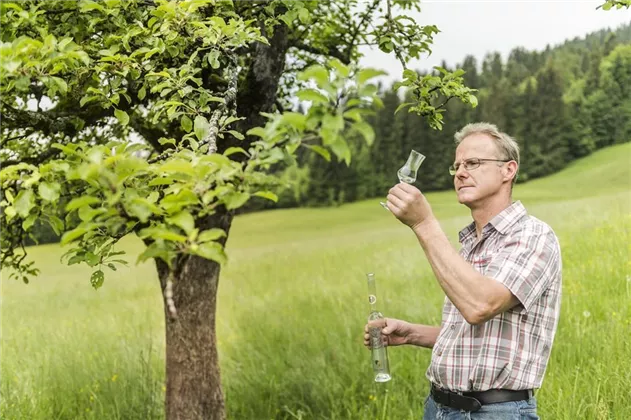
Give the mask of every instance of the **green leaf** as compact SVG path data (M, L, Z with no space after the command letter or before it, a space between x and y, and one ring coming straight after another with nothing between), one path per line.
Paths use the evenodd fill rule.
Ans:
M274 202L276 202L279 200L278 199L277 195L270 191L259 191L252 194L255 196L257 196L268 199Z
M25 218L29 215L31 209L34 207L35 203L34 195L32 190L28 189L29 190L23 190L19 192L16 198L13 206L16 212L20 217Z
M387 74L389 74L384 71L375 69L361 69L357 74L357 82L361 85L363 85L367 81L373 78L378 76L382 76Z
M304 101L310 101L314 104L323 103L328 103L329 101L327 97L321 93L313 89L305 89L298 92L296 96L297 96L299 100Z
M129 122L129 118L128 114L125 111L117 109L114 112L116 117L119 121L121 125L126 126Z
M247 156L249 156L249 155L243 148L239 147L230 147L222 154L225 156L229 156L235 153L242 153Z
M10 61L5 61L2 65L7 71L9 73L13 73L19 68L22 63L18 60L12 60Z
M78 5L82 13L88 12L94 10L99 10L103 12L105 12L105 8L97 2L90 0L81 0Z
M160 242L154 242L149 246L139 255L137 259L137 263L145 261L150 258L159 258L166 262L171 268L173 258L175 257L174 253L167 248L164 243Z
M418 79L418 74L416 71L409 69L405 69L403 72L403 78L412 81L417 81Z
M346 141L341 137L337 137L336 141L333 142L330 147L333 152L340 160L344 160L348 166L350 164L351 156L351 152L349 147Z
M177 226L182 229L188 234L194 229L195 225L195 221L192 215L187 211L181 211L175 215L165 219L169 223Z
M102 199L92 196L82 196L73 199L66 205L65 210L69 212L81 207L92 204L101 203Z
M215 261L221 265L226 264L227 258L225 252L221 245L215 242L210 241L198 245L198 246L193 253L201 257L211 260Z
M56 235L60 235L64 228L64 224L62 220L56 216L50 214L49 219L49 223Z
M230 134L239 140L243 140L245 137L240 133L234 130L229 130L226 132Z
M96 215L101 214L106 212L107 210L101 207L99 208L94 209L88 206L84 206L79 208L78 213L79 218L84 222L89 222L93 220Z
M240 207L247 202L250 197L250 194L246 192L241 192L233 191L223 196L222 200L225 204L227 209L230 210L235 209Z
M330 162L331 158L330 153L327 149L321 146L304 144L304 146L312 150L322 156L325 160Z
M350 70L349 68L338 59L334 58L328 61L329 65L335 69L339 74L342 78L346 78L349 76Z
M12 193L9 189L3 190L8 202L12 204L14 203L15 199L15 198Z
M266 136L266 132L264 128L262 127L255 127L250 129L245 133L248 135L259 136L257 137L265 138Z
M214 228L203 231L197 238L197 241L200 243L211 241L215 241L220 238L222 238L227 235L226 234L222 229L217 228Z
M195 117L194 124L194 131L197 138L201 141L207 136L210 130L210 125L206 118L199 115Z
M50 202L54 202L58 200L60 187L59 183L53 183L41 182L38 188L39 196L45 201Z
M80 107L82 107L87 103L100 99L100 97L99 96L91 95L87 95L87 94L81 98L80 103Z
M4 213L5 213L7 217L7 221L9 221L15 217L17 213L16 212L15 208L13 206L9 206L4 209Z
M159 167L157 171L159 173L171 173L178 172L193 175L195 174L195 169L190 161L188 161L181 159L173 159L168 161Z
M138 98L139 100L143 100L146 96L146 88L143 86L138 92Z
M90 282L94 289L98 289L103 285L104 281L104 273L102 270L98 270L91 274Z
M193 124L190 118L186 115L183 115L181 119L181 125L185 132L190 133L193 127Z
M342 115L337 115L325 114L322 120L322 129L334 132L340 132L344 127L345 122Z
M81 225L76 228L65 233L64 234L61 239L61 246L66 245L71 242L80 237L87 232L88 232L88 230L85 226Z
M298 10L298 16L301 23L306 24L310 23L311 17L309 10L303 7Z
M51 78L55 83L58 87L60 93L65 94L67 91L68 90L67 83L62 79L61 78L52 76Z
M222 229L216 228L212 228L202 232L198 235L197 240L200 243L208 242L209 241L213 241L226 236L226 234Z
M401 103L396 109L394 113L395 114L397 114L400 110L413 105L415 104L412 102L407 102L405 103Z
M32 214L31 214L23 221L22 226L23 230L28 231L33 225L38 215L34 213Z
M300 80L305 81L310 79L314 79L318 86L326 86L329 82L329 73L327 69L321 65L312 65L302 72L298 74L297 78Z
M82 252L76 254L67 260L67 265L72 265L79 264L84 261L85 261L85 254Z
M375 135L374 131L371 125L364 121L353 123L352 127L361 134L365 139L367 144L371 146L374 141Z
M175 194L168 195L162 199L160 203L161 207L165 209L169 214L174 214L180 211L184 207L191 205L199 204L199 198L195 193L188 189L184 189Z
M217 50L211 50L207 55L207 60L210 65L213 69L218 69L220 66L219 58L220 54L221 53Z
M85 256L85 260L87 264L91 267L98 265L101 261L99 256L91 252L86 252Z
M307 116L303 114L295 112L285 112L282 116L282 121L289 124L293 127L300 131L304 131L306 124L306 120Z
M146 223L149 219L154 213L161 213L161 210L155 204L151 203L145 199L141 198L133 198L130 202L126 207L127 211L130 215L138 218L142 223Z
M161 226L157 226L143 229L139 232L139 236L142 238L152 237L154 239L162 239L170 241L181 242L186 242L187 238L184 236L174 232Z

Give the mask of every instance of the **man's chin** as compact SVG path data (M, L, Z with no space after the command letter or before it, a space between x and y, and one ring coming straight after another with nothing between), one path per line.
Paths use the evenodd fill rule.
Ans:
M458 200L459 203L468 207L470 207L475 201L470 195L465 193L466 192L459 192L457 196Z

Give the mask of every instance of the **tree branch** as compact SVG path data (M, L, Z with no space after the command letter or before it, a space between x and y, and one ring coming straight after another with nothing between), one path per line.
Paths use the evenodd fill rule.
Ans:
M25 110L18 110L5 103L2 103L2 109L0 112L0 117L6 122L10 122L9 126L17 128L24 127L30 127L37 131L39 131L46 135L62 132L68 135L75 135L78 131L73 121L74 117L51 111L43 112L36 112Z
M387 16L388 26L391 31L392 29L392 25L391 4L391 0L387 0ZM396 56L402 65L403 69L405 69L406 65L405 61L402 56L401 53L396 45L394 45L393 48Z
M359 24L355 27L355 31L352 37L348 53L350 61L350 55L352 51L352 46L354 45L355 41L367 19L372 15L379 4L381 0L374 0L372 4L368 8Z
M27 137L35 132L32 131L25 134L20 135L12 137L7 137L3 139L0 143L0 148L2 148L9 142L15 140L21 139Z
M233 56L232 59L232 65L229 69L232 73L229 82L229 84L224 97L224 102L219 105L212 115L210 123L210 129L207 138L203 139L203 143L208 145L208 149L207 154L214 154L217 150L216 140L219 129L219 119L225 111L231 109L236 100L237 94L237 82L239 73L237 67L237 58Z
M155 127L148 126L146 123L146 119L134 112L131 116L130 119L129 125L139 134L153 147L155 151L160 153L167 149L169 145L162 145L158 142L161 137L167 137L166 133L160 129Z
M299 41L294 41L290 46L303 51L319 55L323 55L337 58L343 63L347 65L350 64L350 58L338 50L332 47L327 50L321 49L317 47L312 46Z
M61 152L59 149L54 149L52 148L45 151L39 155L34 157L26 157L19 159L13 159L2 162L2 166L6 167L14 165L21 163L26 163L34 165L39 165L45 162L49 159L55 156Z

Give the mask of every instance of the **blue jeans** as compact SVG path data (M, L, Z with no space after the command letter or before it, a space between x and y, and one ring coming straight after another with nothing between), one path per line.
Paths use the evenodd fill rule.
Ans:
M455 409L435 402L430 394L426 399L425 404L423 420L538 420L536 401L534 396L528 400L499 403L484 405L480 410L473 412Z

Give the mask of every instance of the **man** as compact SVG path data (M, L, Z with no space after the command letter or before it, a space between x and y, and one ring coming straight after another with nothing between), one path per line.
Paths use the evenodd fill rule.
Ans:
M470 208L473 222L459 233L460 253L455 250L442 230L423 194L413 186L402 182L389 191L387 204L392 213L415 233L441 287L446 294L441 327L413 324L402 320L387 318L382 330L385 343L390 346L410 344L432 349L431 363L426 373L431 389L425 404L424 419L537 419L534 389L540 388L548 361L559 318L561 291L561 254L557 237L548 225L529 215L519 200L513 203L511 194L519 166L519 148L515 141L492 124L477 123L468 125L455 135L457 146L454 164L450 168L458 201ZM364 343L369 346L368 335L364 335Z

